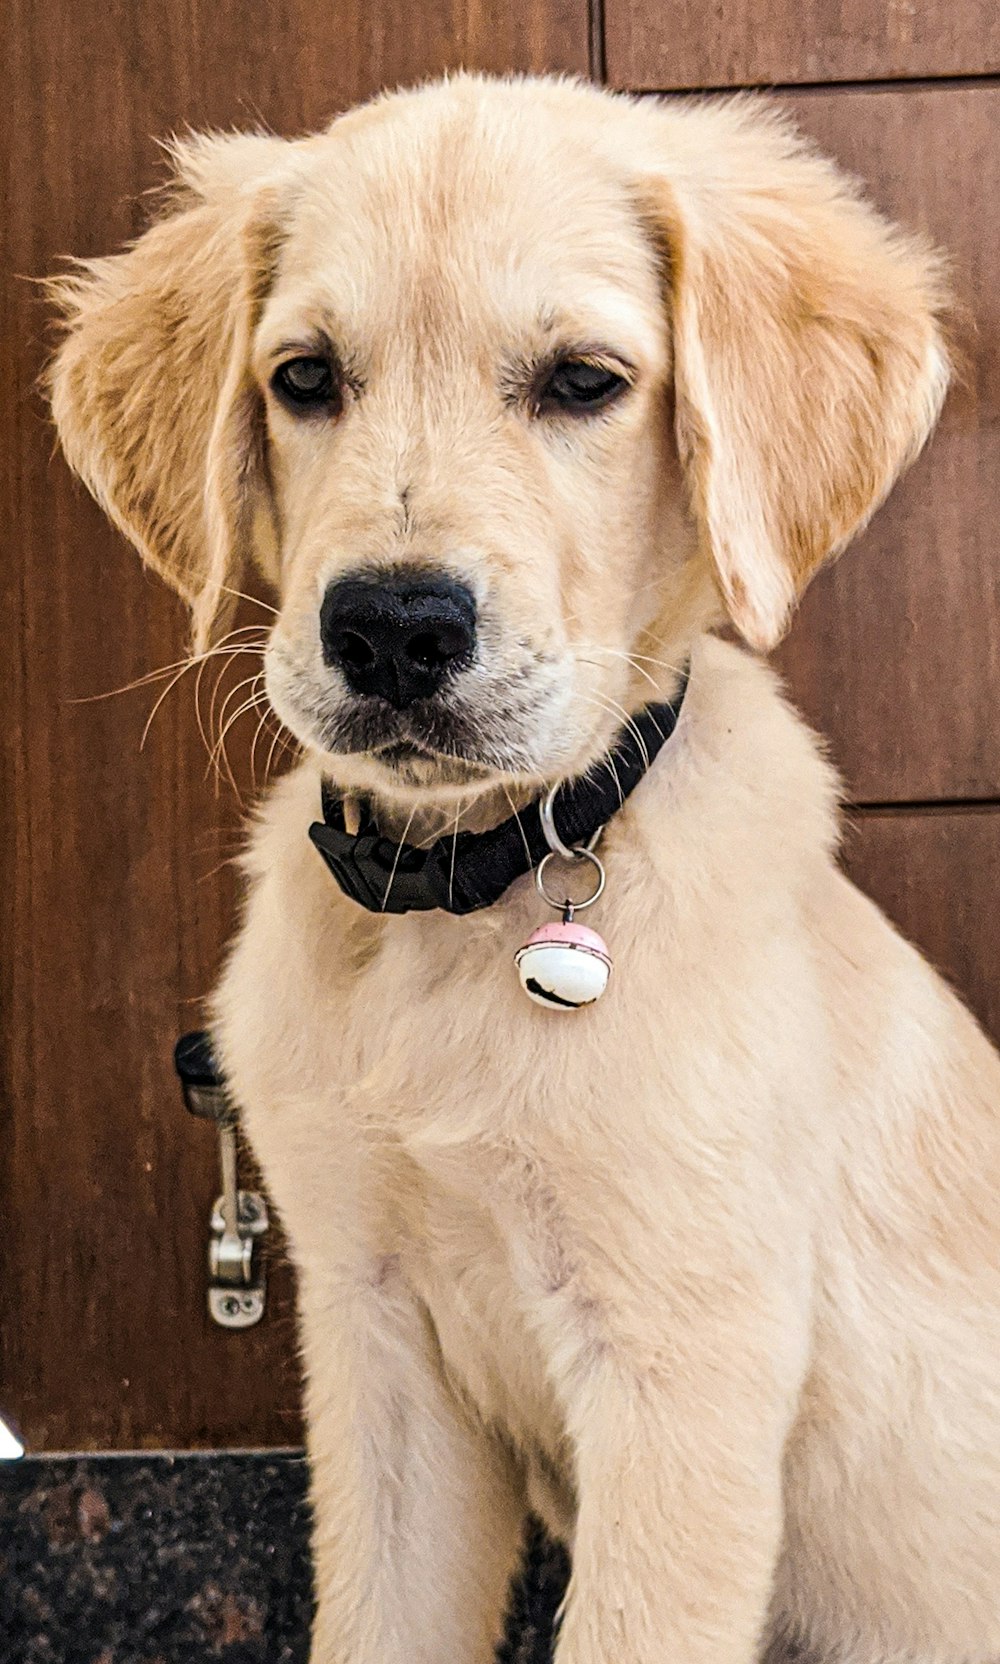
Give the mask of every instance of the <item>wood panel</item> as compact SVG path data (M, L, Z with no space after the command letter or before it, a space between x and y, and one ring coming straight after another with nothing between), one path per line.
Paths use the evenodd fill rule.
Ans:
M0 1408L15 1416L33 1449L286 1443L298 1437L288 1278L277 1275L275 1312L259 1330L231 1336L209 1325L203 1310L205 1228L216 1179L212 1132L181 1112L169 1060L176 1033L196 1024L232 916L233 884L219 864L231 850L237 810L230 794L217 800L206 772L190 690L170 696L139 753L150 690L95 703L74 703L179 658L186 630L180 609L68 479L33 385L45 353L44 311L29 280L53 271L59 255L107 253L141 226L144 192L161 172L154 137L185 126L266 124L281 132L308 129L384 83L416 79L447 66L587 71L587 0L524 0L496 11L481 0L435 0L431 3L291 0L250 8L233 0L115 0L85 8L64 0L7 0L3 53L8 89L4 143L14 188L5 207L3 272L17 274L4 293L2 495L11 512L3 582L3 911L4 1135L0 1146Z
M906 936L921 948L963 997L998 1044L1000 1040L1000 943L995 920L994 898L1000 893L1000 807L960 811L945 809L855 814L845 837L844 864L854 880L882 906Z
M1000 72L1000 14L994 0L808 0L734 0L708 8L698 0L605 0L606 62L609 81L616 87L653 90L978 75Z
M830 740L853 798L866 801L986 798L1000 794L1000 557L997 538L997 491L1000 480L1000 247L1000 88L896 89L804 94L786 101L806 131L868 183L879 206L911 226L927 231L952 254L958 294L975 319L976 333L963 331L971 356L965 384L954 389L932 445L878 513L867 533L813 587L780 658L801 708Z

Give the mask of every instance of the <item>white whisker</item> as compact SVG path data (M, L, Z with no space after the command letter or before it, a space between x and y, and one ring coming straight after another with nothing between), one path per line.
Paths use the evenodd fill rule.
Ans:
M648 751L642 736L632 720L616 702L607 700L606 696L598 694L579 694L584 701L594 705L608 715L618 717L624 713L626 720L626 725L634 735L647 768L651 766ZM612 757L604 758L605 763L611 765L612 771L620 797L624 801L621 784Z
M259 708L262 700L266 701L266 693L260 685L263 681L263 671L259 670L251 677L245 678L228 692L222 705L219 716L220 730L218 738L210 753L209 770L214 768L217 783L221 776L221 764L225 767L226 775L233 790L242 803L241 795L225 747L225 740L231 728L245 712ZM253 690L248 698L241 703L228 719L226 715L228 708L241 691L248 686Z
M415 803L410 812L396 851L385 892L382 899L381 911L385 911L391 891L403 847L406 841L416 810Z
M603 695L610 707L614 708L623 719L625 726L634 737L645 766L648 770L650 764L650 760L647 746L643 736L629 712L617 701L612 699L610 695Z
M191 655L146 673L140 677L119 687L91 695L70 697L64 702L73 706L97 702L134 691L170 676L175 671L183 672L216 656L229 656L245 651L256 650L256 643L234 643L234 639L244 631L232 631L212 648L201 654ZM262 636L260 645L263 646L266 638Z
M256 753L261 734L266 727L270 710L266 702L256 727L250 750L251 787L256 796L257 790L256 765Z
M506 783L501 782L504 794L512 811L520 833L530 867L534 865L531 849L518 811Z
M461 817L464 807L464 800L460 799L456 809L452 841L452 851L449 875L449 907L452 903L456 859L457 855L457 842Z
M662 690L650 673L637 663L632 655L624 652L594 644L594 650L620 658L626 662L643 677L653 687L655 692L662 697ZM577 657L579 662L591 664L596 668L601 668L597 662L578 653Z
M279 609L255 596L226 585L219 585L222 592L255 605L268 612L276 618L279 616Z

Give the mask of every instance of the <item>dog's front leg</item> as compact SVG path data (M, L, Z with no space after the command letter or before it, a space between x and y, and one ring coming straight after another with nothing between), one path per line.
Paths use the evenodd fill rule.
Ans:
M663 1348L635 1350L621 1336L591 1337L576 1358L569 1404L579 1495L572 1578L556 1664L750 1664L756 1658L767 1612L782 1533L781 1467L783 1447L797 1399L804 1345L762 1308L759 1298L736 1280L732 1289L688 1290L687 1312L673 1314L673 1331Z
M524 1513L521 1486L507 1452L471 1417L443 1377L435 1335L425 1311L390 1261L370 1267L371 1277L348 1279L301 1271L300 1303L306 1377L306 1407L312 1478L314 1576L317 1604L310 1664L488 1664L498 1640L509 1579L516 1566Z

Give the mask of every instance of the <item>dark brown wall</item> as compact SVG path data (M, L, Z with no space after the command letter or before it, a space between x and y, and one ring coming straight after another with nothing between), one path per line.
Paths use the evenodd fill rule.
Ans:
M730 0L711 6L696 0L605 0L606 67L612 84L640 91L970 76L1000 72L1000 14L993 0Z
M996 509L1000 472L1000 218L1000 86L952 87L925 85L815 91L784 99L806 130L868 183L877 203L905 223L928 233L953 256L955 280L977 323L967 382L954 388L932 443L861 539L813 587L781 658L807 716L830 737L854 799L864 802L981 799L1000 795L1000 576Z
M1000 581L994 534L998 449L998 155L1000 38L993 0L925 0L919 5L748 3L713 9L678 0L519 0L515 3L285 0L252 9L230 0L123 0L83 9L67 0L9 0L4 13L9 179L4 258L2 497L12 509L3 572L2 704L6 775L0 814L5 1122L0 1149L0 1409L17 1417L34 1449L286 1443L299 1437L289 1276L278 1267L267 1322L238 1336L211 1327L203 1313L205 1226L216 1179L212 1132L180 1111L168 1061L175 1034L195 1024L232 918L238 800L207 777L189 677L169 695L139 751L155 688L79 704L179 658L186 625L170 594L148 577L54 455L43 404L33 385L45 352L45 310L30 280L52 271L61 253L106 253L141 228L145 191L161 176L154 137L184 126L266 124L286 133L312 128L371 90L454 66L593 71L634 90L782 83L803 126L869 181L879 202L955 250L959 281L980 325L968 384L952 397L939 437L854 550L815 585L782 660L801 704L834 748L857 810L847 839L847 865L966 992L983 1019L1000 1035L1000 953L990 921L1000 882ZM240 789L250 794L251 712L229 744ZM230 687L258 668L250 653L230 666Z

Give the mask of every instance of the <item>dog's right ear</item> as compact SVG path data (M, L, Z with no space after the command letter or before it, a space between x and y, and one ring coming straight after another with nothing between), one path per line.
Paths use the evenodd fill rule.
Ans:
M251 335L271 278L277 253L280 186L293 145L268 137L205 135L174 146L177 181L170 212L123 255L83 262L49 285L66 330L48 374L54 417L66 457L114 522L191 606L195 648L205 648L250 550L255 522L266 507L262 473L263 433L259 394L249 373Z
M854 184L763 101L742 99L717 104L644 106L641 117L652 140L641 189L643 210L665 259L670 292L677 443L702 544L730 618L750 644L767 651L781 639L799 595L823 561L841 550L863 525L922 446L940 410L951 370L946 335L951 304L943 261L929 246L896 230L862 199Z

